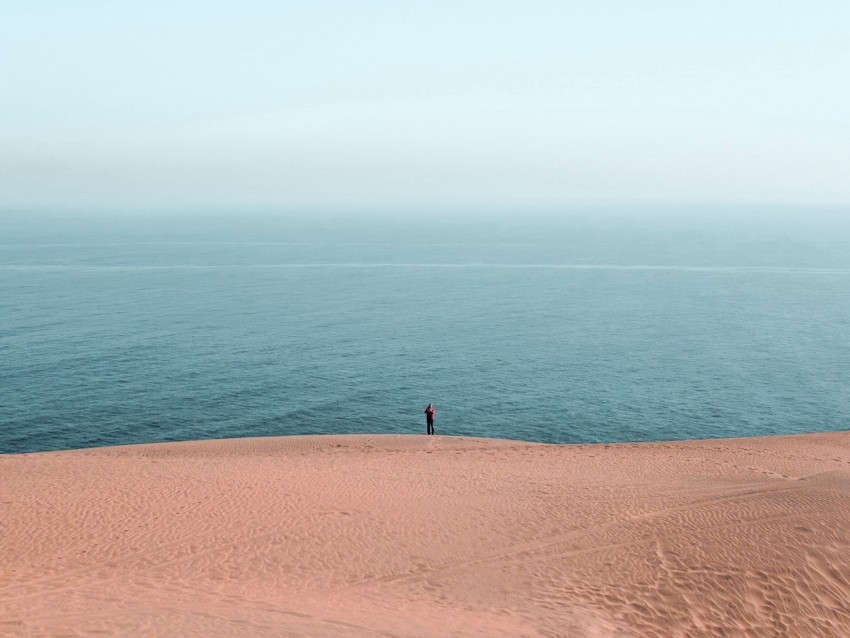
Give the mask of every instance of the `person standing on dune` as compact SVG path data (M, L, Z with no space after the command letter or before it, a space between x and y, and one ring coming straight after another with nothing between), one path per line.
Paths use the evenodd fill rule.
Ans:
M436 411L435 407L430 403L429 403L425 411L426 416L427 432L428 435L434 435L434 422Z

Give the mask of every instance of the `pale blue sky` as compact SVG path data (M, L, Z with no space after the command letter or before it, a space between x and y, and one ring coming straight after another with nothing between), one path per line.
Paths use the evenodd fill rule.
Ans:
M850 205L850 1L672 1L516 2L420 1L61 2L4 0L0 14L0 209L294 209L313 207L340 209L638 204L687 202Z

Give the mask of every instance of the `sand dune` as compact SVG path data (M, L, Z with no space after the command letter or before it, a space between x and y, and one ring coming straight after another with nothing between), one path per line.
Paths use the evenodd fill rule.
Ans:
M850 636L850 432L785 437L626 445L558 446L435 436L337 436L226 440L0 456L0 635L289 636Z

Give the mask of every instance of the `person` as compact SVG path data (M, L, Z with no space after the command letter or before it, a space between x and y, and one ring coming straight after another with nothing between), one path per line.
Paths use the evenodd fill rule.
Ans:
M434 422L436 411L435 407L430 403L429 403L425 411L426 416L427 430L427 435L434 435Z

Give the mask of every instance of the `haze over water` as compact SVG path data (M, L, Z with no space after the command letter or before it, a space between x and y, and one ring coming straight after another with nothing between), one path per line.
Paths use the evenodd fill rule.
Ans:
M665 213L525 215L398 218L231 216L142 217L8 216L0 241L0 453L217 437L359 432L424 433L424 407L430 400L437 405L437 434L501 437L560 443L728 437L850 428L850 234L844 215L799 211L696 214L672 210Z

